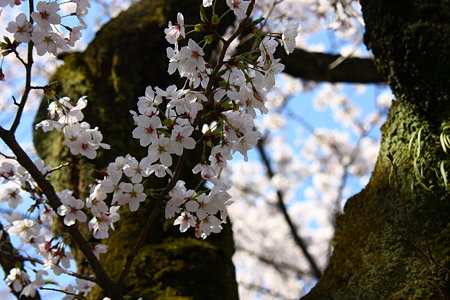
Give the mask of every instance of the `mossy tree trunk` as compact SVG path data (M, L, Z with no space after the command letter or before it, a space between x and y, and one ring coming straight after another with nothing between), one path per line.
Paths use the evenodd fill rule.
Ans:
M383 127L380 153L370 181L364 190L347 201L343 215L338 218L333 253L330 264L317 285L304 299L446 299L450 294L450 187L447 180L450 174L450 151L445 152L440 139L441 135L449 135L450 115L450 58L450 6L449 1L408 0L400 1L378 0L361 0L366 27L365 43L374 53L376 66L390 84L396 99L393 104L386 123Z
M129 110L136 110L137 98L143 95L147 85L158 86L164 89L171 84L177 83L175 76L171 77L167 74L166 43L163 31L169 20L176 21L176 13L182 11L188 23L199 22L199 1L157 0L145 0L136 4L103 27L94 40L83 53L69 53L64 55L64 65L59 68L51 80L58 83L56 90L58 96L67 96L76 101L81 95L88 95L88 106L85 110L85 118L93 127L98 126L104 135L104 141L111 145L112 151L100 153L94 161L72 157L63 144L63 138L60 134L36 132L34 140L37 151L48 165L56 166L63 162L70 161L71 165L52 175L52 182L58 190L71 187L79 198L86 199L88 184L94 183L92 178L102 178L100 173L116 156L130 154L141 159L147 154L147 150L139 146L138 141L131 138L131 133L134 127ZM131 272L125 281L124 298L163 299L238 299L234 268L231 259L234 249L230 225L225 226L223 234L213 236L204 241L187 234L180 234L170 221L164 221L162 216L153 227L133 265ZM101 256L101 261L113 280L117 280L127 255L136 241L145 218L152 211L152 203L143 204L138 213L123 213L116 229L107 241L108 253ZM185 174L180 176L193 189L200 180L190 172L197 157L186 158ZM81 255L74 248L80 272L89 273L89 269ZM47 101L43 101L35 122L46 118ZM90 298L97 299L103 295L99 288L91 293ZM164 188L164 182L155 180L153 187Z

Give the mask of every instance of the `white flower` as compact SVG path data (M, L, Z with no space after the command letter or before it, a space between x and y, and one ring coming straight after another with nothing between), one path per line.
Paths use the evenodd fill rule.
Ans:
M213 0L203 0L203 5L204 7L208 7L212 5Z
M282 43L284 47L287 54L289 54L293 52L296 45L296 39L298 32L299 23L289 22L284 30L282 34Z
M108 208L105 202L104 201L107 197L107 195L103 188L101 184L97 184L94 189L90 195L86 200L86 207L91 209L92 214L95 216L99 216L100 214L108 212Z
M155 97L155 94L151 86L147 86L145 91L145 95L138 98L138 104L137 102L138 109L140 113L147 116L147 117L151 117L154 115L158 115L159 112L156 106L157 106L162 103L162 96L158 94ZM156 88L157 90L160 88Z
M146 194L144 193L144 189L142 184L137 184L133 185L129 183L122 183L119 185L123 193L124 198L125 197L126 201L129 205L130 211L135 212L133 211L137 211L139 207L139 203L145 201L146 197Z
M174 221L174 225L180 225L180 229L179 227L180 232L185 232L190 227L195 227L195 217L194 217L188 212L182 212L180 216Z
M101 182L103 189L106 193L110 193L115 192L119 190L119 184L122 177L122 172L120 171L114 170L112 167L108 172L104 179Z
M87 106L87 96L81 96L74 107L70 102L70 97L63 97L58 100L58 103L53 102L49 105L49 109L50 116L58 117L58 122L62 124L72 124L83 121L84 116L81 110ZM51 105L54 104L54 106Z
M104 239L109 237L108 228L111 227L114 231L114 227L113 223L118 221L120 218L118 211L120 207L118 206L111 206L108 213L103 214L99 216L97 216L90 220L88 226L93 235L97 239Z
M162 178L166 176L166 174L169 174L171 176L173 175L171 170L167 167L161 164L158 164L158 163L151 166L147 169L148 175L150 175L154 173L157 177Z
M64 190L64 191L57 193L61 200L62 204L57 210L58 215L65 216L64 220L64 224L68 226L72 226L77 221L82 222L86 222L86 217L85 213L81 210L84 206L84 202L72 196L71 192Z
M135 118L135 120L137 127L133 130L132 134L133 138L140 140L140 145L144 147L149 145L158 138L158 133L157 129L162 127L161 120L156 116L148 117L144 115L140 115Z
M4 183L10 180L13 180L17 172L17 170L14 164L7 162L2 162L1 166L0 167L0 177L4 178L3 184Z
M191 137L190 137L194 129L193 127L189 125L185 126L178 126L178 125L174 127L174 128L171 135L171 140L173 152L178 155L182 155L184 147L186 149L194 149L196 144L195 140Z
M184 20L184 16L179 12L177 15L177 24L173 25L171 21L169 21L168 28L165 29L164 32L166 35L165 37L168 42L172 44L177 44L178 41L181 35L184 39L185 35Z
M227 5L231 8L238 19L243 19L246 17L246 13L249 3L249 1L241 0L226 0Z
M83 293L87 293L91 291L92 287L95 286L95 283L90 281L85 280L77 278L76 281L77 285L76 288L79 292Z
M27 43L31 40L31 36L32 26L30 22L28 21L26 16L24 13L20 13L16 18L16 21L13 21L9 22L7 27L6 28L7 31L14 34L14 39L20 42Z
M203 57L204 53L203 49L193 40L189 38L188 45L183 47L178 51L171 48L167 48L167 55L169 59L169 67L168 71L171 75L177 68L181 77L196 77L196 73L205 71L206 65Z
M37 12L33 12L31 15L32 19L37 23L39 27L46 31L50 29L50 24L60 24L61 18L57 13L59 6L57 2L49 2L39 1L36 6Z
M21 291L23 286L29 281L29 276L25 272L18 268L14 268L12 269L11 269L9 274L6 278L5 281L7 285L12 285L13 290L17 292Z
M180 180L178 180L174 188L169 192L169 195L171 199L167 202L165 210L165 218L167 219L172 218L175 214L180 212L181 210L181 205L186 202L186 200L194 194L194 190L187 190L185 187L185 182Z
M195 233L198 237L199 232L202 238L205 239L211 232L215 233L219 233L222 229L221 224L222 223L217 217L213 216L208 216L201 220L199 227L199 231Z
M0 202L8 202L8 205L10 209L16 209L18 205L22 203L23 202L22 197L20 193L20 190L16 188L7 188L3 190L0 190Z
M99 255L102 254L107 253L107 246L103 244L98 244L93 247L92 251L97 258L99 258Z
M21 295L29 297L34 297L36 294L37 289L41 288L46 282L43 277L43 275L47 275L48 274L47 272L43 270L39 270L36 274L35 281L29 284L22 290Z
M56 56L58 49L64 50L68 50L68 45L67 47L66 41L60 34L53 32L45 32L34 29L32 33L31 40L35 43L35 47L38 55L42 56L48 52Z
M227 163L227 160L232 160L231 149L228 145L223 144L219 144L211 149L211 154L210 152L209 160L211 163L211 167L214 169L220 169L226 167Z
M34 221L30 219L24 219L22 220L16 220L12 222L12 226L8 229L8 233L11 235L19 236L21 241L25 244L31 242L29 241L39 236L40 226Z
M88 10L91 6L89 2L89 0L72 0L70 1L76 3L77 7L76 8L76 14L79 16L83 16L87 15L88 11Z
M101 142L103 138L102 134L98 130L98 128L91 129L89 124L85 122L81 123L76 123L64 127L63 132L66 139L65 144L70 150L73 155L80 154L85 156L90 159L94 159L96 156L96 150L101 147L105 149L110 149L109 145Z
M128 162L124 168L124 174L130 178L133 183L139 183L141 182L143 177L147 177L149 175L147 171L149 167L146 160L142 159L139 163L134 157L131 157L128 161Z
M4 7L8 5L11 5L9 6L14 7L14 5L16 5L17 0L0 0L0 7Z
M158 160L159 159L161 163L162 164L167 167L170 167L172 164L172 158L170 154L173 153L171 144L169 139L165 137L161 137L154 142L152 144L148 149L148 156L143 159L147 162L146 163L150 164Z

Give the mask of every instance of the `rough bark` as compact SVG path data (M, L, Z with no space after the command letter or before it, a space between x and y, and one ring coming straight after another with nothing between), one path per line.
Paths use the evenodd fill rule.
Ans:
M450 134L445 127L450 125L450 89L449 76L450 62L448 55L450 48L450 9L448 1L433 1L423 0L409 1L361 0L366 27L365 42L374 53L375 63L390 85L396 97L386 123L383 127L380 153L370 181L364 190L347 201L343 214L338 218L334 243L334 251L327 269L317 285L304 299L444 299L450 294L450 243L448 238L450 233L450 189L442 174L450 171L450 155L444 151L440 139L441 134Z
M65 63L50 80L59 82L56 89L58 96L68 96L75 100L84 95L88 95L89 101L84 117L93 126L98 126L104 135L104 142L111 144L112 152L102 152L92 161L71 156L63 144L62 135L54 133L44 134L38 131L34 138L37 151L48 165L55 166L66 160L72 164L51 176L57 191L68 187L75 190L78 197L86 198L88 184L93 183L92 177L101 178L100 172L115 156L130 154L137 157L145 156L147 150L139 146L138 141L131 139L131 133L134 128L129 110L136 110L137 96L142 96L147 85L164 87L177 82L167 74L166 43L163 32L169 20L176 20L176 13L181 10L187 19L199 21L198 11L200 3L196 1L148 0L139 2L103 27L94 40L83 53L68 53L63 56ZM194 238L192 234L180 234L170 221L164 221L162 217L153 227L135 261L130 274L125 281L124 296L134 299L141 297L145 299L238 299L234 268L231 259L234 249L230 225L226 226L223 234L213 236L205 241ZM108 253L100 258L113 280L117 280L127 255L137 238L146 216L153 208L154 203L147 203L136 213L123 213L116 229L107 241ZM196 158L191 156L185 163L186 173L182 177L192 189L200 180L189 173ZM75 251L80 272L89 273L89 269L81 255ZM43 101L36 119L36 123L46 117L47 101ZM89 297L96 300L104 294L98 288ZM152 187L164 188L164 183L153 178Z

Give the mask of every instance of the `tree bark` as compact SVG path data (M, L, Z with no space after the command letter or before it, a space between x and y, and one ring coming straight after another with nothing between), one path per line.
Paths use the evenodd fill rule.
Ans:
M137 98L144 94L146 86L158 86L164 89L169 85L177 83L176 77L167 75L166 43L163 31L169 20L176 20L176 14L181 10L187 20L199 22L199 1L147 0L136 4L103 27L97 34L95 39L83 53L67 53L63 55L65 64L57 70L50 82L57 81L56 93L58 97L67 96L76 101L81 95L88 95L88 105L84 112L85 118L93 127L98 125L104 136L104 141L111 145L112 151L100 152L94 161L71 156L63 144L62 134L36 132L34 138L36 149L47 165L55 166L67 161L72 164L51 176L52 182L57 190L72 188L79 199L85 199L89 191L88 185L94 183L92 178L102 178L101 172L116 156L130 154L140 159L147 155L147 150L139 145L138 141L130 138L134 126L129 110L137 110ZM123 288L123 297L134 299L220 299L233 300L238 298L234 266L230 258L235 250L230 226L226 225L222 234L213 236L204 241L197 239L191 234L180 234L177 228L173 226L173 220L165 221L161 215L153 226L136 258ZM115 231L110 232L110 237L106 242L109 252L101 257L101 262L112 279L117 280L130 250L136 242L144 221L154 208L155 204L147 201L136 214L123 212ZM182 177L187 187L195 188L201 178L192 175L191 170L202 151L197 151L186 159ZM73 249L80 273L91 274L85 260L77 250ZM47 101L43 100L35 122L46 118ZM151 178L151 187L163 189L167 185L164 181ZM98 287L90 295L91 300L105 296ZM84 236L89 236L85 229Z
M448 56L450 49L450 10L448 1L417 0L413 1L361 0L366 27L365 43L374 53L376 67L385 76L397 99L393 103L387 121L382 128L382 137L380 153L370 181L364 190L347 201L343 214L338 218L334 242L334 251L328 267L316 286L304 299L446 299L450 293L450 245L449 241L450 227L450 188L443 172L448 178L450 167L450 154L443 146L440 137L449 134L450 116L450 85L449 78L450 60Z

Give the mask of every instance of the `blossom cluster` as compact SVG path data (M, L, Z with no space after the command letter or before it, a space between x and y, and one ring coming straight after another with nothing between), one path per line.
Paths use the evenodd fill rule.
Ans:
M81 110L87 106L87 98L84 96L77 101L75 107L70 101L69 97L64 97L56 101L51 102L48 108L49 119L44 120L37 124L36 125L36 129L41 128L45 132L54 130L63 132L65 139L65 144L70 150L73 155L80 154L91 159L95 158L97 154L96 150L100 148L108 149L110 148L108 144L102 143L103 136L97 127L93 128L90 128L90 124L86 122L80 122L83 120L84 116Z
M53 220L56 215L52 208L48 205L45 197L43 197L37 184L26 170L16 162L12 160L4 160L0 166L0 175L3 184L7 184L12 187L6 189L8 192L0 198L0 202L6 202L11 209L15 209L22 201L21 191L26 191L36 203L29 210L30 212L38 211L37 216L33 217L29 215L24 216L16 211L11 214L4 214L3 218L10 223L2 229L12 236L17 236L22 244L31 246L42 259L42 269L37 271L33 279L21 268L12 268L6 278L6 283L11 286L14 291L19 292L24 296L34 297L36 290L43 286L47 282L43 277L49 273L45 270L52 270L55 275L59 275L69 268L73 257L72 253L67 251L65 243L61 239L56 239L48 232L47 228L51 228ZM45 177L48 177L52 172L51 168L44 166L43 160L37 159L34 163ZM76 286L70 288L75 292L79 291L83 292L88 281L79 279ZM65 205L70 202L71 193L66 191L58 193L58 194ZM105 252L105 245L98 245L93 248L93 252L99 254ZM71 212L66 214L65 223L70 225L72 213L81 218L76 212ZM58 211L60 215L64 207L62 205Z
M137 111L130 111L136 127L131 134L147 151L146 157L138 158L128 155L118 157L108 165L104 178L96 181L86 199L78 199L71 190L63 190L56 193L60 203L59 207L51 208L42 192L25 169L13 163L5 162L0 166L0 175L5 181L16 182L21 189L27 191L35 201L32 210L39 210L39 215L36 219L15 214L5 218L11 223L4 229L11 235L18 236L22 243L31 245L42 259L43 269L37 272L34 281L20 268L13 269L8 276L8 284L26 296L33 296L38 288L45 284L43 277L49 268L56 275L66 272L73 257L62 240L43 234L44 226L50 226L52 218L58 215L65 226L74 226L78 223L85 223L95 239L105 239L109 237L109 231L120 218L120 210L137 211L144 202L153 198L154 191L149 189L147 185L151 176L167 180L174 187L164 195L165 217L174 220L174 225L178 225L182 233L193 227L197 237L205 238L212 233L219 233L228 216L227 208L231 203L230 182L221 177L222 170L235 152L241 153L247 161L247 151L256 145L261 134L256 128L255 121L257 112L266 113L266 95L275 83L275 76L285 68L274 56L277 47L282 45L288 54L293 51L298 24L289 24L283 33L273 34L262 34L251 21L248 1L238 0L226 0L227 4L238 20L248 18L248 32L255 32L256 48L243 55L230 55L224 45L223 54L215 67L206 62L204 49L208 44L206 38L198 43L192 39L187 39L183 15L179 12L175 26L170 22L165 32L167 41L174 46L167 48L168 74L177 73L187 81L181 89L174 85L164 88L147 86L144 96L138 98ZM63 38L55 26L61 24L61 18L58 14L59 6L56 1L38 2L35 12L30 12L30 21L22 14L8 24L8 31L14 34L15 41L26 43L33 41L39 55L49 52L55 54L58 49L66 49L79 37L78 30L85 26L82 16L86 14L90 2L83 0L72 0L77 5L75 14L82 24L81 28L64 26L70 33L69 38ZM49 103L48 118L35 126L46 132L54 130L63 133L65 144L73 155L81 155L93 160L100 148L109 149L100 131L83 120L87 99L84 95L75 104L67 96ZM185 182L178 178L182 157L186 152L202 154L191 171L210 184L210 190L205 190L201 183L194 189L187 187ZM14 209L22 201L19 189L11 189L0 199ZM69 293L86 292L92 285L80 281L77 287L70 286L66 289ZM54 171L40 161L37 164L45 178ZM96 256L106 252L106 247L100 244L91 249ZM0 1L2 5L17 5L19 1ZM204 7L210 6L213 1L204 1Z
M36 6L28 17L25 13L21 13L16 16L15 20L8 23L6 30L14 36L15 41L22 43L28 43L32 41L37 51L37 54L41 56L48 52L56 55L58 50L67 50L74 45L82 36L81 31L87 27L84 18L88 12L90 5L89 0L71 0L60 3L56 1L41 1L37 2ZM72 12L67 16L76 16L79 26L69 26L62 23L63 16L60 15L61 5L71 5ZM0 2L0 7L4 7L8 5L12 7L20 5L26 1L4 0ZM63 33L63 27L68 34Z

